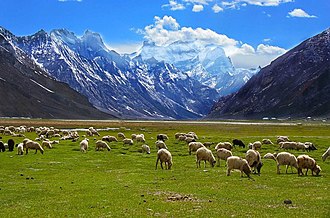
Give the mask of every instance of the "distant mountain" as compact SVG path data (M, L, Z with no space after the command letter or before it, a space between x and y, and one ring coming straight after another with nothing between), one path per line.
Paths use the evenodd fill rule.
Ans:
M296 118L301 117L330 117L330 29L327 30L305 41L285 54L275 60L268 66L260 70L258 74L254 76L236 93L222 98L215 104L207 118L244 118L281 117L285 118L290 117Z
M0 117L17 117L40 118L83 119L109 119L114 117L101 112L92 106L85 97L72 89L66 84L55 80L51 77L42 69L22 50L15 45L17 38L3 28L0 28L0 113Z
M236 91L250 79L253 75L259 71L259 69L246 70L235 69L229 57L226 56L222 47L214 44L206 44L198 40L191 42L181 41L177 41L168 45L158 46L152 42L145 42L140 50L136 53L142 56L143 61L154 57L157 60L172 64L182 71L187 73L191 77L196 80L209 87L217 89L219 96L227 95Z

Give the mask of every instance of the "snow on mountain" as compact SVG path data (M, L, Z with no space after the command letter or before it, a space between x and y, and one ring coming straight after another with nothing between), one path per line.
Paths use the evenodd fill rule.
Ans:
M159 46L152 42L145 42L140 50L136 55L141 55L143 60L147 60L151 58L154 58L159 61L163 61L172 64L182 71L186 72L189 76L207 86L217 89L220 96L228 94L237 91L247 81L242 78L249 78L257 71L244 70L244 71L235 69L229 57L226 56L223 48L214 44L205 44L197 40L192 42L177 41L169 45Z

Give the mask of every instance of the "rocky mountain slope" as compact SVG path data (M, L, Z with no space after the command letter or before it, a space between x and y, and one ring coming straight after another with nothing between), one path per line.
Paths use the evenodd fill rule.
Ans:
M268 66L264 68L256 75L251 78L237 93L221 98L214 106L207 118L249 118L276 117L281 117L285 118L290 117L330 117L330 29L327 30L305 41L275 60Z
M67 84L57 81L52 78L31 60L27 54L15 45L16 38L9 32L1 28L0 29L0 117L17 117L40 118L83 119L109 119L114 117L101 112L92 106L85 97L70 88Z

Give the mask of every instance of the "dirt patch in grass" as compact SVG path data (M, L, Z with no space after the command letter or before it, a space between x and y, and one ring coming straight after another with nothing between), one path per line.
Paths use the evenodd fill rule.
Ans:
M169 202L201 202L203 201L199 199L190 194L183 194L171 192L167 192L157 191L159 192L151 193L151 195L160 196L166 201Z

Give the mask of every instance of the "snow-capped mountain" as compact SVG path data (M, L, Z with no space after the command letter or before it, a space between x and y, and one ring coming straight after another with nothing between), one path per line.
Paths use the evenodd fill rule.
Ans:
M127 56L122 56L115 52L108 49L104 44L100 35L87 30L83 36L77 37L75 34L64 29L58 29L48 33L41 31L31 36L21 37L16 38L15 43L31 57L38 65L46 70L50 75L58 80L69 84L72 88L86 96L92 104L101 110L123 118L186 119L198 118L208 113L210 108L217 98L217 90L204 85L190 77L188 74L179 70L173 65L162 61L158 61L153 58L144 61L139 55L132 59Z
M154 58L157 60L162 60L175 66L179 69L187 73L191 77L197 80L203 84L212 88L216 88L219 93L219 96L226 95L236 91L243 85L244 85L249 78L256 73L260 69L246 70L235 69L229 57L226 56L224 50L220 46L213 44L206 44L197 40L192 42L177 41L168 45L162 46L158 46L152 42L145 42L140 50L137 54L141 55L143 60Z

